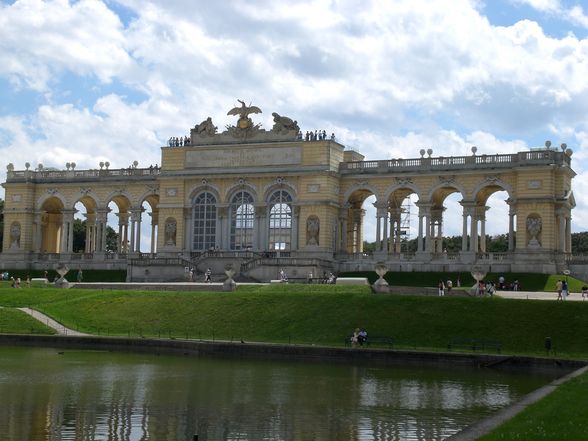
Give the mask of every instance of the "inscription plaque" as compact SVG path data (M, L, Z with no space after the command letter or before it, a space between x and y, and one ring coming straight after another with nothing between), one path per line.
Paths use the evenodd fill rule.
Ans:
M275 148L254 148L223 150L216 149L212 150L203 150L199 149L186 152L186 168L205 167L207 168L216 167L222 168L239 166L243 167L252 166L293 165L299 165L301 162L301 151L300 147L279 147Z

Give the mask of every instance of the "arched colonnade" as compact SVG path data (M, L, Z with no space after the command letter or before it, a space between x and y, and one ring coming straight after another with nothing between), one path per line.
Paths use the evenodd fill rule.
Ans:
M113 212L117 219L115 230L117 234L116 252L122 254L141 251L141 237L142 225L145 220L145 203L150 208L146 214L150 217L151 231L150 253L156 253L158 222L158 208L159 196L152 191L136 198L123 191L114 191L103 199L91 191L81 191L79 196L74 201L58 190L50 189L36 202L32 225L32 250L37 253L73 253L73 239L75 214L81 212L76 207L83 207L82 215L86 223L85 247L84 252L88 254L98 252L103 253L107 252L107 237L108 215Z
M486 253L486 241L487 225L492 210L487 204L490 197L498 192L507 194L504 203L508 205L507 216L508 234L508 251L542 248L547 241L551 241L550 248L559 252L571 253L571 207L568 202L555 203L552 219L543 219L533 201L519 201L513 186L506 181L493 176L487 176L472 186L467 186L452 178L439 177L439 182L432 186L424 180L419 184L417 180L392 178L397 182L388 188L381 179L367 180L350 184L344 193L340 212L337 242L337 251L341 253L362 253L365 234L365 202L371 195L375 197L375 252L393 254L401 252L402 232L402 218L406 200L412 196L418 199L415 204L418 211L416 216L417 246L416 251L424 253L443 253L443 235L447 216L445 202L449 196L456 194L462 197L458 204L462 207L461 218L461 252ZM555 223L557 232L553 238L544 237L542 228L535 232L532 225L542 225Z

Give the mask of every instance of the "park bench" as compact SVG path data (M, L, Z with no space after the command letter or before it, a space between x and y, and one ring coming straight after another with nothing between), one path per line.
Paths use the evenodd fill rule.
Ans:
M501 352L502 344L500 341L494 340L479 339L467 338L455 338L451 339L447 346L448 350L457 349L463 349L475 351L480 350L487 350L491 349L495 350L499 353Z
M394 343L394 339L392 337L382 336L368 336L367 341L362 345L368 347L372 345L382 346L386 346L389 348L393 348ZM345 345L350 346L353 335L352 334L345 337Z

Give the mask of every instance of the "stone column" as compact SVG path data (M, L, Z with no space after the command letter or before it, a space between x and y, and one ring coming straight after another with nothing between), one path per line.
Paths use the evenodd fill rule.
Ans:
M357 246L358 252L363 252L363 236L364 224L365 210L361 208L358 210L359 218L358 223L357 242Z
M468 211L464 206L462 216L463 219L462 222L462 251L465 252L468 250Z
M388 225L388 214L387 207L383 207L382 210L383 235L382 241L381 250L387 252L390 241L389 242Z
M230 225L228 225L228 212L230 208L228 205L224 205L217 204L217 215L218 219L217 224L217 234L216 241L219 246L221 250L229 250L230 230Z
M400 252L400 245L401 235L400 237L401 229L401 220L402 208L391 208L389 212L390 216L390 241L389 252L398 253Z
M416 203L419 210L418 214L419 218L419 232L417 242L417 252L431 251L431 227L430 223L431 215L431 207L429 203Z
M192 252L193 242L193 222L192 215L193 211L191 207L184 207L183 213L184 229L184 233L183 237L184 239L183 250L188 252Z
M556 216L558 225L558 251L562 252L566 252L566 219L562 212L558 212Z
M104 209L98 209L96 213L97 224L96 239L96 250L100 252L105 252L107 247L107 238L106 240L107 232L107 216L110 211L108 207Z
M486 206L478 207L481 212L479 215L480 223L480 251L482 252L486 252L486 245L485 224L486 218L485 213L488 209L488 207Z
M123 254L128 252L128 244L127 246L128 238L128 230L129 212L120 212L116 214L119 219L119 229L118 248L118 252Z
M566 245L565 252L567 253L571 253L572 251L572 216L566 216Z
M349 207L339 209L339 221L340 225L339 232L339 250L337 251L343 252L347 252L347 228L348 226L347 219L349 212Z
M352 252L357 253L361 252L362 248L361 243L361 226L363 214L363 209L359 208L351 208L352 228L351 232L352 246Z
M514 251L514 239L515 235L514 226L514 217L516 214L516 210L514 206L509 203L510 207L509 212L509 222L508 243L508 250L510 251Z
M376 239L375 250L378 251L381 249L381 217L377 215L376 218Z
M85 253L93 253L96 249L96 213L85 213L84 215L86 218L86 236Z
M43 212L37 212L34 214L33 227L33 249L35 253L41 253L42 237L42 232Z
M299 241L300 207L296 205L292 205L292 249L297 250L300 248Z
M269 217L270 213L265 205L259 205L255 207L255 218L253 245L253 250L265 250L269 245Z
M431 246L428 251L437 253L442 252L442 223L444 207L436 207L430 209L431 215L431 219L430 223L432 240Z
M419 252L423 250L423 226L424 214L422 214L420 209L419 207L418 222L418 227L417 248L417 252Z
M476 213L474 213L471 218L472 223L471 228L471 232L470 251L475 251L473 252L478 253L479 248L478 247L478 218Z
M62 231L61 240L60 253L73 253L73 229L74 213L78 210L72 209L67 210L62 210Z
M158 224L158 213L156 212L151 212L147 214L151 217L151 245L150 250L151 254L155 254L156 250L156 228ZM191 249L191 245L190 248L188 249Z
M140 207L135 213L136 229L135 246L135 250L136 252L140 252L141 231L142 223L142 212L144 211L144 207ZM189 225L185 222L184 226L185 225Z

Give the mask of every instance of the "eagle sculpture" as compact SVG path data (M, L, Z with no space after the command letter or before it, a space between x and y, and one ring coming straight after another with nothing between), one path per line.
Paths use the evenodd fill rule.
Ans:
M256 113L262 113L261 109L256 106L246 106L245 102L241 100L237 100L241 105L241 107L235 107L228 112L227 115L238 115L242 119L246 119L249 114Z

